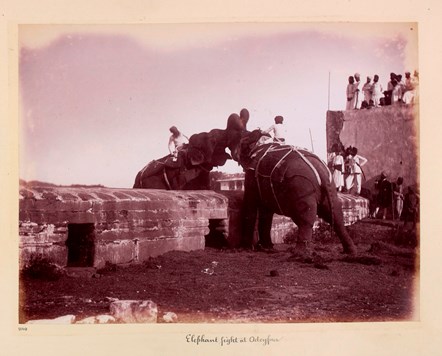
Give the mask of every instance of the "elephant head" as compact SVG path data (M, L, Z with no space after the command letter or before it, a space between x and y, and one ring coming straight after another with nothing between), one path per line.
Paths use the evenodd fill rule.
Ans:
M237 145L245 129L249 116L247 109L242 109L240 115L233 113L228 117L226 129L214 129L208 132L204 132L192 135L189 140L188 157L190 162L193 166L198 165L205 164L206 168L224 165L228 159L236 159L233 156L237 154ZM229 148L232 156L225 152L225 148Z
M187 155L189 163L193 166L204 165L207 169L211 169L216 166L220 166L224 165L227 159L231 159L231 156L225 152L225 147L227 147L227 130L214 129L209 132L204 132L192 135L189 140Z
M233 113L229 116L226 130L226 140L225 144L227 148L229 148L233 160L239 162L239 146L241 139L246 131L247 123L249 119L249 113L247 109L241 109L240 115Z
M213 129L208 132L203 132L192 135L189 139L189 143L178 153L178 161L174 161L171 156L166 156L160 159L151 162L138 173L133 188L168 189L180 190L191 189L210 189L209 182L209 173L214 167L224 165L227 160L232 158L226 151L227 147L233 152L236 148L236 141L238 141L245 126L245 119L248 113L243 112L242 118L236 114L231 114L228 120L226 129Z

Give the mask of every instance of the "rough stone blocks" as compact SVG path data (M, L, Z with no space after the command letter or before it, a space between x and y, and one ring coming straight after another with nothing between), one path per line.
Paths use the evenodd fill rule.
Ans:
M103 267L106 262L118 264L141 262L150 257L172 250L182 250L187 251L205 248L205 237L209 232L209 219L227 219L227 198L212 191L179 191L91 188L43 187L21 188L19 201L20 264L22 268L34 256L38 255L62 266L89 267Z

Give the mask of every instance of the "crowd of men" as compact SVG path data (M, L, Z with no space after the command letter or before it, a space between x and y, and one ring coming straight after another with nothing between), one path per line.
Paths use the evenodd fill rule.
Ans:
M417 101L418 97L419 75L415 70L412 77L410 72L405 72L404 79L401 74L390 73L390 78L385 91L380 82L377 74L372 77L368 75L365 83L361 86L360 74L356 73L348 78L348 83L346 91L346 110L365 109L382 106L402 104L411 104Z
M332 173L332 177L338 192L346 193L363 196L370 201L370 217L377 218L386 219L388 212L393 220L401 219L405 223L411 223L411 228L415 228L418 217L419 196L413 187L409 187L405 193L404 189L404 181L403 177L399 177L394 181L390 181L385 172L381 173L375 183L375 192L373 193L366 189L362 190L362 181L364 174L362 167L369 161L359 154L357 148L350 146L345 148L336 144L334 144L328 158L329 163Z
M407 223L411 223L413 229L418 218L419 194L410 186L405 193L403 177L399 177L391 182L383 171L375 183L375 194L365 192L361 193L360 183L362 171L361 166L368 161L357 154L356 148L350 147L346 149L334 147L329 160L333 173L333 177L338 191L364 195L370 200L370 216L374 218L378 217L383 219L387 218L387 212L391 212L392 219L400 219ZM391 105L409 105L418 101L419 74L415 70L412 76L410 72L404 72L404 77L400 74L390 73L390 78L385 91L378 75L366 76L366 81L362 86L359 72L349 77L346 93L346 110L368 109ZM361 157L355 161L354 157Z

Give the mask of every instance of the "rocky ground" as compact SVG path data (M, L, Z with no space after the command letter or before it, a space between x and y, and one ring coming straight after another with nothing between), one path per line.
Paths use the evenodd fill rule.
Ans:
M395 224L382 221L367 219L348 228L358 248L359 256L355 258L347 258L340 253L341 247L336 238L323 231L315 235L315 259L308 261L300 261L292 258L293 244L278 245L274 253L208 248L204 251L182 252L170 252L141 264L125 267L109 265L104 269L90 273L69 275L54 273L43 268L28 271L20 277L20 324L35 319L49 319L69 314L75 315L77 320L98 314L108 314L111 300L151 300L158 305L158 322L164 322L163 316L170 312L176 313L178 323L268 323L355 321L384 321L411 320L417 317L418 307L414 302L418 288L419 262L418 249L408 245L398 245L395 240Z

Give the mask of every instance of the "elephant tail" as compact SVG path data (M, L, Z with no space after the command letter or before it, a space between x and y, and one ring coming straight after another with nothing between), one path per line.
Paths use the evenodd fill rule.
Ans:
M333 195L332 186L330 182L324 182L323 187L324 187L326 196L329 203L330 217L330 222L331 232L332 234L334 230L334 226L335 208L336 208L333 202Z

